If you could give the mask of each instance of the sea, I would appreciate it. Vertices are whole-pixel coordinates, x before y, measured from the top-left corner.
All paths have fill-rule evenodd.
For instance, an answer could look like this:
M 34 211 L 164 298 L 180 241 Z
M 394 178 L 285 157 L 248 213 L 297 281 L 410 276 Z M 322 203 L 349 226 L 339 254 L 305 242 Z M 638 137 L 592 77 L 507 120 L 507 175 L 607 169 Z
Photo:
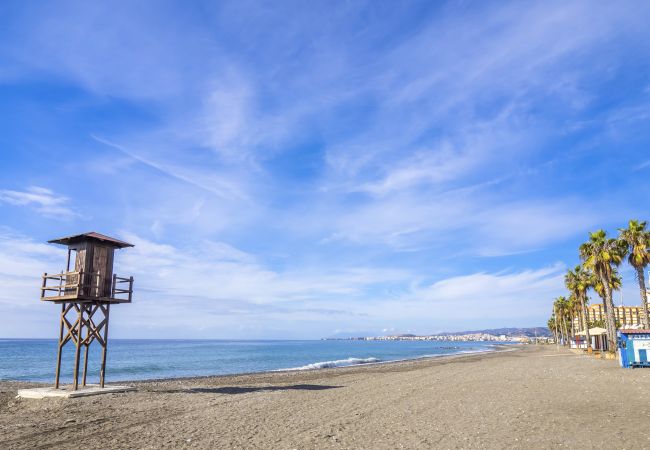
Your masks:
M 284 370 L 308 370 L 369 364 L 378 364 L 387 362 L 466 353 L 485 352 L 495 350 L 495 344 L 490 342 L 425 341 L 297 340 L 137 340 L 114 339 L 109 341 L 106 376 L 106 382 L 250 373 Z M 46 339 L 0 339 L 0 381 L 10 380 L 40 382 L 53 382 L 58 341 Z M 69 343 L 63 350 L 61 380 L 65 383 L 72 382 L 74 347 Z M 101 355 L 99 345 L 90 346 L 88 368 L 88 382 L 97 382 Z M 80 367 L 84 364 L 82 350 Z

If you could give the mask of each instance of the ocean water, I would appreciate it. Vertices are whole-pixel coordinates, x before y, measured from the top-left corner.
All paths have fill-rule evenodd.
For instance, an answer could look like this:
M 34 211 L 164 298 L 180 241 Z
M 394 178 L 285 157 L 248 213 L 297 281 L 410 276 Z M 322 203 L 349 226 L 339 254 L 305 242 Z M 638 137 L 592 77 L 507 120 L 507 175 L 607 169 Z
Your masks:
M 465 353 L 491 351 L 495 345 L 488 342 L 402 341 L 291 341 L 167 340 L 110 340 L 107 361 L 106 381 L 135 380 L 247 373 L 280 370 L 305 370 L 402 360 Z M 0 380 L 14 380 L 44 382 L 52 382 L 54 378 L 57 342 L 53 340 L 28 340 L 0 339 Z M 74 348 L 69 342 L 63 353 L 61 380 L 65 383 L 71 382 Z M 100 355 L 99 346 L 90 346 L 88 382 L 98 382 Z M 84 361 L 81 354 L 81 367 Z

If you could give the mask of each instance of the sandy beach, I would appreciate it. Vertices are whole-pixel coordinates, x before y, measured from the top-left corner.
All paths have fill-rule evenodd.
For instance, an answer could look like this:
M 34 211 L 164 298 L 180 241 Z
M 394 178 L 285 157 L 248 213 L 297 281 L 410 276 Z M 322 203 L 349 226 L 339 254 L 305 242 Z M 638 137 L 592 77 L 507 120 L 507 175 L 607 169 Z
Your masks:
M 270 448 L 292 449 L 333 448 L 650 448 L 650 436 L 646 431 L 650 418 L 650 371 L 620 369 L 615 361 L 598 360 L 548 346 L 527 346 L 513 351 L 304 372 L 287 372 L 132 383 L 138 392 L 73 399 L 15 400 L 16 390 L 31 384 L 0 382 L 0 441 L 2 449 L 27 448 Z

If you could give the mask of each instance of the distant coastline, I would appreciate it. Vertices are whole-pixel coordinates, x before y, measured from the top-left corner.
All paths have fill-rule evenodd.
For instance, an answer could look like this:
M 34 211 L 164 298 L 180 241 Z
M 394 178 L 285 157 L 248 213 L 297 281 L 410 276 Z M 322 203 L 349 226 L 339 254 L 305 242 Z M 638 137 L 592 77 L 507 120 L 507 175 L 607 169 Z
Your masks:
M 370 341 L 445 341 L 468 342 L 541 342 L 549 341 L 552 337 L 551 331 L 544 327 L 537 327 L 535 328 L 505 328 L 485 330 L 457 332 L 447 332 L 438 334 L 426 335 L 402 334 L 379 336 L 337 337 L 325 338 L 322 340 L 347 340 Z
M 348 340 L 371 341 L 446 341 L 469 342 L 527 342 L 531 339 L 527 337 L 509 337 L 505 335 L 499 335 L 481 334 L 443 335 L 426 335 L 422 336 L 414 335 L 392 335 L 384 336 L 362 337 L 336 338 L 327 338 L 323 340 Z

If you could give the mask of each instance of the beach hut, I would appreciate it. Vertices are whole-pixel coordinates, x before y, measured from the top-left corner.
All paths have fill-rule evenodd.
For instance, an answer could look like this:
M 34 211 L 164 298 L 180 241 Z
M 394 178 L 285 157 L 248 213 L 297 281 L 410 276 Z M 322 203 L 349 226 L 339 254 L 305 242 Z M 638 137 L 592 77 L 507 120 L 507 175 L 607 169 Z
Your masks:
M 618 337 L 619 357 L 619 361 L 622 367 L 626 368 L 643 367 L 650 367 L 650 330 L 646 329 L 620 329 L 617 333 Z
M 606 338 L 607 330 L 599 327 L 589 328 L 589 332 L 591 339 L 591 345 L 593 350 L 598 351 L 603 351 L 607 350 L 607 340 Z M 587 348 L 586 338 L 586 334 L 584 331 L 576 332 L 576 346 L 573 348 Z
M 102 348 L 102 355 L 100 373 L 100 387 L 104 387 L 109 318 L 111 304 L 132 303 L 133 277 L 119 277 L 113 272 L 114 250 L 134 246 L 126 242 L 95 232 L 90 232 L 51 240 L 47 242 L 67 246 L 67 259 L 66 270 L 55 274 L 43 273 L 41 291 L 41 301 L 50 302 L 61 305 L 59 338 L 55 380 L 55 389 L 59 388 L 62 349 L 70 341 L 76 346 L 73 379 L 73 391 L 78 389 L 80 354 L 82 347 L 85 350 L 82 383 L 85 387 L 88 361 L 88 352 L 90 344 L 97 341 Z M 72 271 L 70 262 L 74 263 Z

